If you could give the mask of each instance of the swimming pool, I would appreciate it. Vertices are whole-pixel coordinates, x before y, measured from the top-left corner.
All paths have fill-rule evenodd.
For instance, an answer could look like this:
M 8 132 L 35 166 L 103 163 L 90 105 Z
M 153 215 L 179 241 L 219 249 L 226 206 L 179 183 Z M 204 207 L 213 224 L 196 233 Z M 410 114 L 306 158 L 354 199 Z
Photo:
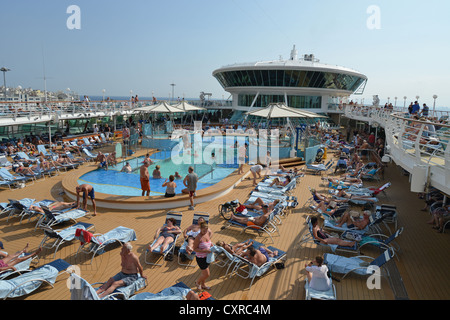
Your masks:
M 183 177 L 174 181 L 178 185 L 175 189 L 176 194 L 179 194 L 184 187 L 183 182 L 184 177 L 188 174 L 188 168 L 192 165 L 199 178 L 197 190 L 200 190 L 212 186 L 227 177 L 239 167 L 235 158 L 233 159 L 234 163 L 230 163 L 230 159 L 223 164 L 217 164 L 195 163 L 194 157 L 190 158 L 192 162 L 178 164 L 172 160 L 170 151 L 161 151 L 150 156 L 154 163 L 148 169 L 150 176 L 150 187 L 151 191 L 150 196 L 160 196 L 165 194 L 166 187 L 161 187 L 167 178 L 177 172 Z M 108 170 L 98 169 L 87 173 L 78 178 L 78 183 L 82 184 L 86 183 L 92 185 L 97 192 L 113 195 L 132 196 L 141 196 L 142 192 L 140 185 L 140 176 L 139 169 L 143 162 L 144 157 L 138 157 L 127 161 L 133 169 L 132 173 L 120 172 L 126 162 L 121 162 L 114 166 L 109 167 Z M 160 166 L 162 179 L 153 179 L 151 175 L 157 164 Z

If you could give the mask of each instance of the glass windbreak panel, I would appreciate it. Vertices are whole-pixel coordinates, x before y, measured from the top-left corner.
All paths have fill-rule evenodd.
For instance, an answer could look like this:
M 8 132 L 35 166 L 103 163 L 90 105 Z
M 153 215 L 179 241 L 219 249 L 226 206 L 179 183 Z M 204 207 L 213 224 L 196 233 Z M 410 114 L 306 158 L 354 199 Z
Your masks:
M 262 79 L 263 79 L 264 86 L 271 86 L 270 80 L 269 77 L 269 71 L 267 70 L 261 70 Z
M 263 82 L 262 72 L 260 70 L 256 70 L 254 71 L 256 80 L 256 86 L 264 86 L 264 80 Z
M 277 70 L 269 70 L 269 76 L 270 86 L 275 86 L 273 87 L 277 86 Z
M 256 78 L 256 75 L 254 70 L 248 70 L 247 72 L 249 79 L 249 85 L 252 86 L 258 86 L 258 82 Z

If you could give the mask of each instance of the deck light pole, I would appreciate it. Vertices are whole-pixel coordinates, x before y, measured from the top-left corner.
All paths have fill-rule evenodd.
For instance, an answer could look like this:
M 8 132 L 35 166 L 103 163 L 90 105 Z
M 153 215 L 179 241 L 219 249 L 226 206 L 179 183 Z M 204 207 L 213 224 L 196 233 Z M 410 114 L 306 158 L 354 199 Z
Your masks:
M 10 69 L 3 67 L 0 70 L 2 73 L 3 71 L 4 85 L 4 101 L 6 102 L 7 89 L 6 86 L 6 75 L 5 77 L 6 72 L 11 71 Z
M 172 97 L 171 102 L 172 104 L 172 100 L 174 99 L 174 88 L 176 85 L 177 84 L 173 83 L 169 85 L 173 86 L 172 87 Z
M 433 95 L 434 102 L 433 105 L 433 117 L 435 117 L 435 109 L 436 99 L 439 97 L 437 95 Z

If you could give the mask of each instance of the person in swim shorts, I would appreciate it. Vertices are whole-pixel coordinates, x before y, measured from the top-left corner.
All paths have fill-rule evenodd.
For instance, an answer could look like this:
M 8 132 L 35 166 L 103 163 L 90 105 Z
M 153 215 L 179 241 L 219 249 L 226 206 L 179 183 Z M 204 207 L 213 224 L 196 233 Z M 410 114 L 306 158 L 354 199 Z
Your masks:
M 148 160 L 144 160 L 144 162 L 142 166 L 140 168 L 140 179 L 142 192 L 142 196 L 144 196 L 146 194 L 148 197 L 150 194 L 150 176 L 148 170 L 149 165 L 150 167 L 150 163 Z
M 80 193 L 82 193 L 83 201 L 82 209 L 87 211 L 87 200 L 88 196 L 91 199 L 94 212 L 92 216 L 96 216 L 96 210 L 95 193 L 94 189 L 91 185 L 87 184 L 81 184 L 83 185 L 78 185 L 76 188 L 77 199 L 76 206 L 78 209 L 80 206 Z
M 143 273 L 143 269 L 136 254 L 132 253 L 132 245 L 129 243 L 124 243 L 121 250 L 120 254 L 121 258 L 121 265 L 122 267 L 121 271 L 111 278 L 96 291 L 100 298 L 102 298 L 113 292 L 120 287 L 124 287 L 128 286 L 132 284 L 139 278 L 139 273 L 142 278 L 147 279 L 147 278 Z

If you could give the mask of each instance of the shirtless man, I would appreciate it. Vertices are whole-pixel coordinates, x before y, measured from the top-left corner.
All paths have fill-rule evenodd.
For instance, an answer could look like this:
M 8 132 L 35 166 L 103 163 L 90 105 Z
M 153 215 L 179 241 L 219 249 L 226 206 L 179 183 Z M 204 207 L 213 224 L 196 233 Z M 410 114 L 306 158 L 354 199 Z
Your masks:
M 142 278 L 147 279 L 147 278 L 143 273 L 143 269 L 139 261 L 139 258 L 131 251 L 133 246 L 129 243 L 124 243 L 121 250 L 120 254 L 121 258 L 121 271 L 111 278 L 96 291 L 100 299 L 114 292 L 117 288 L 130 285 L 137 280 L 140 274 Z
M 142 196 L 143 196 L 146 194 L 148 197 L 150 193 L 150 176 L 148 170 L 149 165 L 150 167 L 150 162 L 146 160 L 144 160 L 144 164 L 140 167 L 140 179 L 142 192 Z
M 269 205 L 263 205 L 262 207 L 263 215 L 255 217 L 238 217 L 233 214 L 231 214 L 231 220 L 235 221 L 239 223 L 244 224 L 248 226 L 253 226 L 262 227 L 266 221 L 269 217 L 271 211 L 268 210 Z
M 102 153 L 100 151 L 96 159 L 96 160 L 100 161 L 99 162 L 98 168 L 105 168 L 103 169 L 108 170 L 108 158 Z
M 265 263 L 268 262 L 270 257 L 275 257 L 278 255 L 278 251 L 272 251 L 267 248 L 263 247 L 262 246 L 257 249 L 252 246 L 251 247 L 250 246 L 246 252 L 245 257 L 245 258 L 252 263 L 260 267 Z
M 80 192 L 82 192 L 83 202 L 82 209 L 86 211 L 87 211 L 87 198 L 90 197 L 91 199 L 94 211 L 93 216 L 96 216 L 96 209 L 95 194 L 94 189 L 91 185 L 87 184 L 83 184 L 76 187 L 77 200 L 76 205 L 77 208 L 80 208 Z

